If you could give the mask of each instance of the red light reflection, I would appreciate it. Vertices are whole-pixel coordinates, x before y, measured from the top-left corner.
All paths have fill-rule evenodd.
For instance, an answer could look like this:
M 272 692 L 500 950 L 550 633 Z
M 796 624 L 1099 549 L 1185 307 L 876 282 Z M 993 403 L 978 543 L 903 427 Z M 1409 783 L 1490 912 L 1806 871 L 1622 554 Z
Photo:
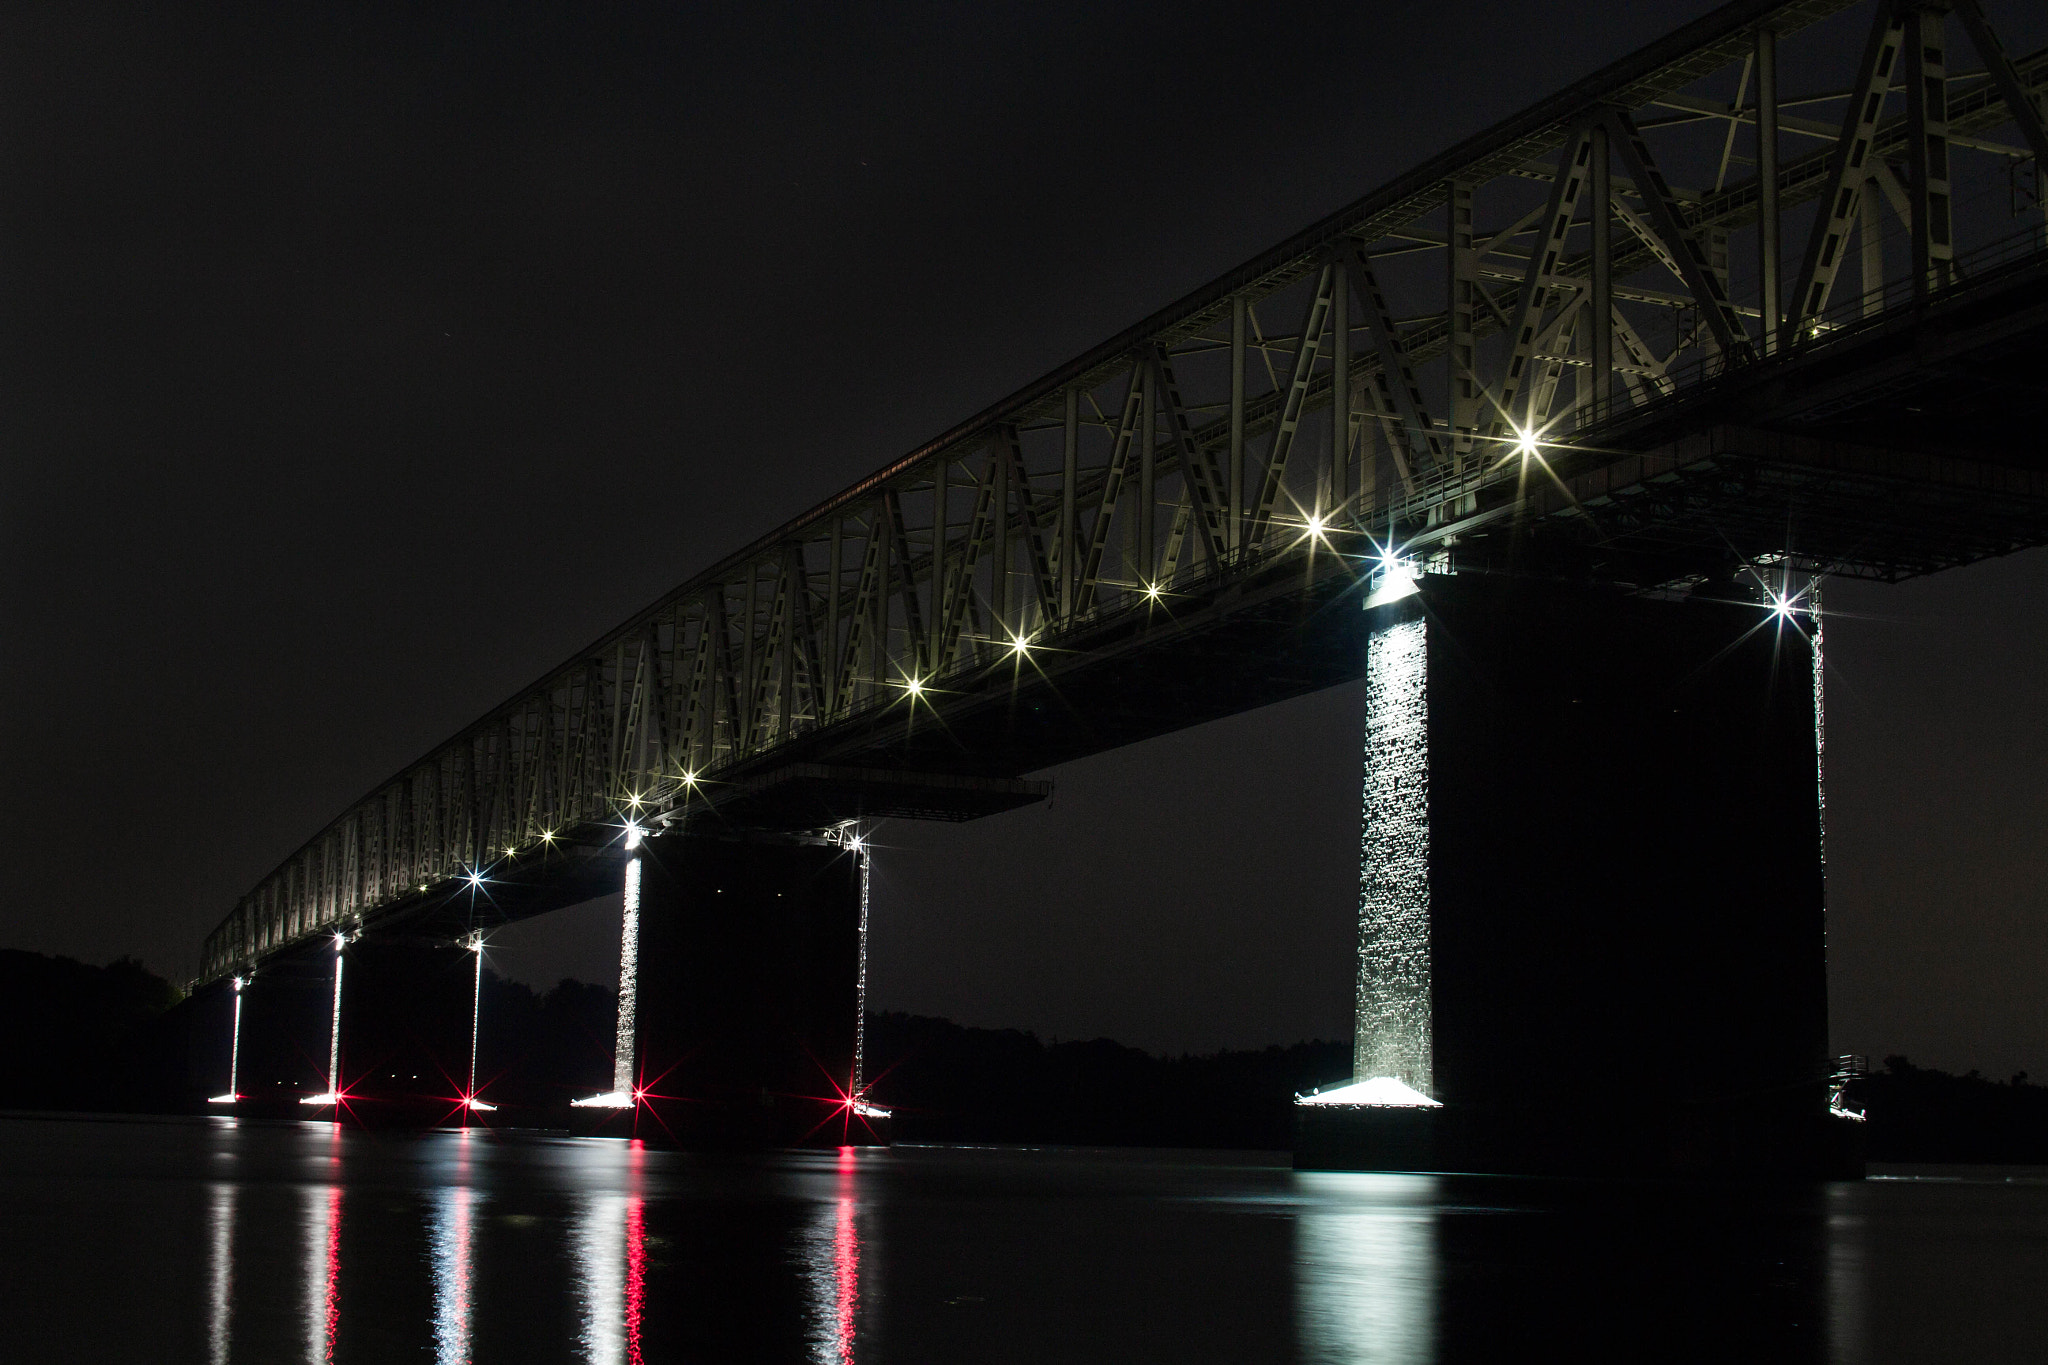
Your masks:
M 323 1324 L 323 1361 L 331 1362 L 334 1358 L 334 1349 L 339 1317 L 339 1279 L 340 1241 L 342 1222 L 342 1188 L 338 1185 L 329 1187 L 328 1197 L 323 1296 L 324 1319 Z
M 846 1365 L 853 1363 L 859 1290 L 859 1243 L 855 1221 L 855 1151 L 850 1147 L 840 1147 L 838 1164 L 838 1192 L 833 1243 L 833 1267 L 836 1302 L 835 1326 L 840 1360 Z
M 641 1342 L 645 1284 L 645 1236 L 643 1200 L 636 1195 L 630 1199 L 627 1210 L 626 1245 L 625 1320 L 627 1359 L 630 1365 L 643 1365 Z
M 626 1220 L 626 1259 L 625 1316 L 627 1359 L 629 1365 L 643 1365 L 641 1343 L 645 1288 L 646 1246 L 644 1203 L 642 1184 L 646 1150 L 644 1142 L 636 1137 L 629 1143 L 629 1191 Z

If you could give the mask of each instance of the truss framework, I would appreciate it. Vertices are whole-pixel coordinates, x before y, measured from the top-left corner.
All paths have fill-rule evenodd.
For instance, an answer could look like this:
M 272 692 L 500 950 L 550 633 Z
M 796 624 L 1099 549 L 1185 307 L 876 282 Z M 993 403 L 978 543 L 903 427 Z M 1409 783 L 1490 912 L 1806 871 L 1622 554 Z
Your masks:
M 1352 551 L 1436 539 L 1526 500 L 1532 457 L 1584 449 L 1615 422 L 1679 401 L 1704 380 L 1830 342 L 1849 323 L 1916 305 L 1966 275 L 1975 253 L 2043 250 L 2043 210 L 2008 193 L 2029 160 L 2040 184 L 2048 52 L 2007 59 L 1976 0 L 1739 0 L 1402 177 L 713 566 L 358 802 L 265 878 L 206 940 L 204 975 L 218 977 L 342 923 L 359 923 L 508 858 L 674 808 L 696 789 L 803 735 L 986 676 L 992 663 L 1085 635 L 1087 625 L 1348 537 Z M 1795 71 L 1811 92 L 1780 93 Z

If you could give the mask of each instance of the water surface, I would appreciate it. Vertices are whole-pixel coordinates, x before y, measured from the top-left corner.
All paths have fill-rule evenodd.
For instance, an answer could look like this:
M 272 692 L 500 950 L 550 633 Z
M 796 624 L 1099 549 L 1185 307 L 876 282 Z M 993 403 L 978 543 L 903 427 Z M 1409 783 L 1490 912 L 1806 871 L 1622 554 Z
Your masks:
M 10 1361 L 853 1362 L 1404 1362 L 1500 1360 L 1562 1350 L 1581 1360 L 2039 1361 L 2039 1304 L 2048 1301 L 2048 1180 L 1976 1176 L 1803 1186 L 1631 1184 L 1290 1172 L 1279 1156 L 926 1147 L 715 1158 L 599 1139 L 455 1132 L 372 1134 L 321 1124 L 0 1119 L 0 1356 Z

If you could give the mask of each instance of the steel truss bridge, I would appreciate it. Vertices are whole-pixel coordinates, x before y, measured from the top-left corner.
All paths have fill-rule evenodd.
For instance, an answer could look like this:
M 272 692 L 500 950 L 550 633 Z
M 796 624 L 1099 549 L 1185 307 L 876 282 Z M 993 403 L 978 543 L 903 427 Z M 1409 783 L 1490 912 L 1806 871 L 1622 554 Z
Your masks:
M 261 881 L 206 940 L 203 976 L 225 976 L 339 928 L 398 926 L 443 933 L 614 892 L 623 824 L 679 818 L 752 828 L 813 829 L 858 816 L 969 818 L 1039 798 L 1022 773 L 1359 675 L 1356 634 L 1333 626 L 1387 567 L 1540 573 L 1670 594 L 1782 570 L 1894 580 L 2048 542 L 2048 471 L 2039 437 L 2048 313 L 2047 50 L 2008 56 L 1978 0 L 1739 0 L 1417 167 L 711 566 L 353 804 Z

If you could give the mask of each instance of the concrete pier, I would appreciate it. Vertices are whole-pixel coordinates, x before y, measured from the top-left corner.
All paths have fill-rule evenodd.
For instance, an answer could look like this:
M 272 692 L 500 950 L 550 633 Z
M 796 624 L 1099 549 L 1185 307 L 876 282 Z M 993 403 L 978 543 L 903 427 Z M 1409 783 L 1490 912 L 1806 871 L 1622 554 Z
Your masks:
M 852 1074 L 859 1000 L 859 860 L 850 848 L 815 839 L 763 836 L 726 838 L 692 832 L 650 837 L 641 850 L 634 1084 L 641 1097 L 634 1109 L 592 1112 L 586 1122 L 602 1133 L 636 1128 L 640 1135 L 699 1147 L 828 1144 L 874 1139 L 844 1101 Z
M 1372 681 L 1380 718 L 1369 728 L 1357 1081 L 1392 1075 L 1442 1107 L 1298 1105 L 1297 1165 L 1375 1169 L 1625 1172 L 1840 1171 L 1849 1160 L 1840 1125 L 1829 1117 L 1824 902 L 1812 623 L 1714 584 L 1679 602 L 1506 578 L 1424 577 L 1416 594 L 1378 609 L 1374 645 L 1401 636 L 1414 650 L 1380 650 L 1374 667 L 1407 671 Z

